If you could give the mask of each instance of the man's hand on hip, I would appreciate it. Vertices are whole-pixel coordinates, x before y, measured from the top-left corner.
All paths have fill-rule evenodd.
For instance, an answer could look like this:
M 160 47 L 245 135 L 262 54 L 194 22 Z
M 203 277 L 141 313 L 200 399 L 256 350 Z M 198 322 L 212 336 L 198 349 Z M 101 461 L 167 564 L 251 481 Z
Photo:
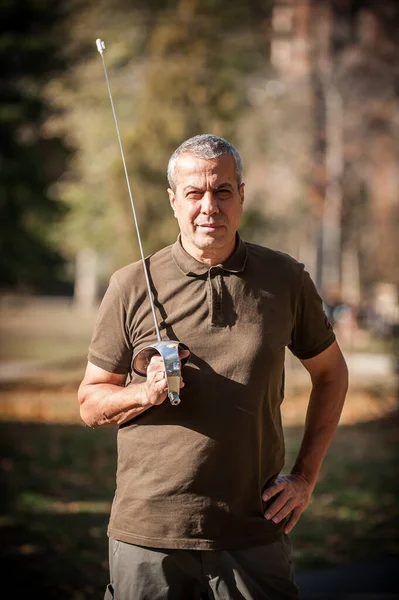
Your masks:
M 279 523 L 286 517 L 290 515 L 288 520 L 284 528 L 284 533 L 287 534 L 291 531 L 298 521 L 302 513 L 307 507 L 310 501 L 313 488 L 304 477 L 298 474 L 293 474 L 289 475 L 279 475 L 273 484 L 266 488 L 262 495 L 262 499 L 266 502 L 278 494 L 278 496 L 274 501 L 267 509 L 264 515 L 267 520 L 271 520 L 275 523 Z

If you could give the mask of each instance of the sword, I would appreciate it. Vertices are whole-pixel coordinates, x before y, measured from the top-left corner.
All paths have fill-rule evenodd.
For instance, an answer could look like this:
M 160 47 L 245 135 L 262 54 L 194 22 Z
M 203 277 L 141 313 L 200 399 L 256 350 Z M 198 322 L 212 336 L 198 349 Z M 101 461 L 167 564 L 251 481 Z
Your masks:
M 105 48 L 105 44 L 101 39 L 97 39 L 96 42 L 97 49 L 101 56 L 113 115 L 124 169 L 137 235 L 148 295 L 155 327 L 157 342 L 149 345 L 140 350 L 137 354 L 133 356 L 133 370 L 140 376 L 146 376 L 147 368 L 152 356 L 159 354 L 163 359 L 168 387 L 168 397 L 172 405 L 178 405 L 180 401 L 181 366 L 187 362 L 190 356 L 188 356 L 180 360 L 179 355 L 179 349 L 189 351 L 188 347 L 181 342 L 173 340 L 162 341 L 157 321 L 153 299 L 141 239 L 135 207 L 131 190 L 122 143 L 107 72 L 103 53 Z

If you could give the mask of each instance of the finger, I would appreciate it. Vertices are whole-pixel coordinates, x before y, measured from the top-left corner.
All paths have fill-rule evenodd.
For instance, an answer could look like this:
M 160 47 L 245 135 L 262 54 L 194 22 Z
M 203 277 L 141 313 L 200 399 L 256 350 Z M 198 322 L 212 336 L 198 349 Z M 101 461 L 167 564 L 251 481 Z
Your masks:
M 152 383 L 157 392 L 162 392 L 168 389 L 168 382 L 164 372 L 158 372 Z
M 152 370 L 149 372 L 147 372 L 147 382 L 148 384 L 153 386 L 153 385 L 157 384 L 165 379 L 164 374 L 164 370 L 159 368 L 156 370 Z
M 292 511 L 291 515 L 286 524 L 283 530 L 284 534 L 286 534 L 290 533 L 295 526 L 297 524 L 302 513 L 302 510 L 298 507 Z
M 150 393 L 150 398 L 151 403 L 156 405 L 163 403 L 166 398 L 167 394 L 167 384 L 163 380 L 153 384 Z
M 158 366 L 157 370 L 152 369 L 151 371 L 147 373 L 147 382 L 150 386 L 154 387 L 154 385 L 158 389 L 167 385 L 167 380 L 166 376 L 165 371 L 162 366 Z
M 165 371 L 163 363 L 159 363 L 161 364 L 156 364 L 147 369 L 147 380 L 151 382 L 157 381 L 155 382 L 157 382 L 164 378 L 164 375 Z
M 147 371 L 149 370 L 153 370 L 154 368 L 160 370 L 164 369 L 164 362 L 161 356 L 157 354 L 152 356 L 148 365 Z
M 289 498 L 282 508 L 277 512 L 276 512 L 271 520 L 275 523 L 279 523 L 286 517 L 290 514 L 293 509 L 295 505 L 295 499 L 293 498 Z
M 162 404 L 165 400 L 167 396 L 167 386 L 166 389 L 162 381 L 157 383 L 153 383 L 147 386 L 145 402 L 143 403 L 153 405 L 157 405 Z
M 289 498 L 289 496 L 285 494 L 282 493 L 267 509 L 264 515 L 267 520 L 273 519 L 275 516 L 283 507 L 287 502 Z
M 154 375 L 154 380 L 155 382 L 159 382 L 165 379 L 165 371 L 163 370 L 159 370 L 161 371 L 156 371 Z
M 262 497 L 263 501 L 267 501 L 278 493 L 284 490 L 287 484 L 287 482 L 283 481 L 279 482 L 276 482 L 269 487 L 262 493 Z
M 164 362 L 162 356 L 158 354 L 154 354 L 151 358 L 147 368 L 147 372 L 150 369 L 155 368 L 159 368 L 160 366 L 164 367 Z M 187 350 L 181 349 L 183 350 L 179 350 L 179 359 L 183 359 L 189 356 L 190 352 Z

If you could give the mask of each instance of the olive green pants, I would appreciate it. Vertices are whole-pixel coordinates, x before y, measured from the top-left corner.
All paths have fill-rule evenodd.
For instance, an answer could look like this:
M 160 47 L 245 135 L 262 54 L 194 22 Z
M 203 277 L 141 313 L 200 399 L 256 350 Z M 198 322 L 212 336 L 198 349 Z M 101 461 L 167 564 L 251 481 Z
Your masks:
M 294 582 L 290 542 L 285 535 L 281 540 L 266 545 L 238 550 L 225 551 L 174 550 L 148 548 L 125 543 L 109 538 L 109 561 L 111 581 L 107 588 L 104 600 L 203 600 L 297 600 L 299 591 Z

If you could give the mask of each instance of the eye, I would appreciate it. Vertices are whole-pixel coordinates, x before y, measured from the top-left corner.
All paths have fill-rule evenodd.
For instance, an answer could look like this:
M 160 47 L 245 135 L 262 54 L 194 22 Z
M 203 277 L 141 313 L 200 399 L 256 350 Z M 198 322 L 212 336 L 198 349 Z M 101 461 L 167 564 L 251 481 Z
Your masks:
M 191 191 L 186 194 L 186 198 L 190 200 L 197 200 L 201 199 L 202 195 L 200 192 L 196 191 Z
M 217 192 L 218 196 L 223 198 L 231 195 L 231 190 L 227 188 L 221 188 L 217 190 Z

